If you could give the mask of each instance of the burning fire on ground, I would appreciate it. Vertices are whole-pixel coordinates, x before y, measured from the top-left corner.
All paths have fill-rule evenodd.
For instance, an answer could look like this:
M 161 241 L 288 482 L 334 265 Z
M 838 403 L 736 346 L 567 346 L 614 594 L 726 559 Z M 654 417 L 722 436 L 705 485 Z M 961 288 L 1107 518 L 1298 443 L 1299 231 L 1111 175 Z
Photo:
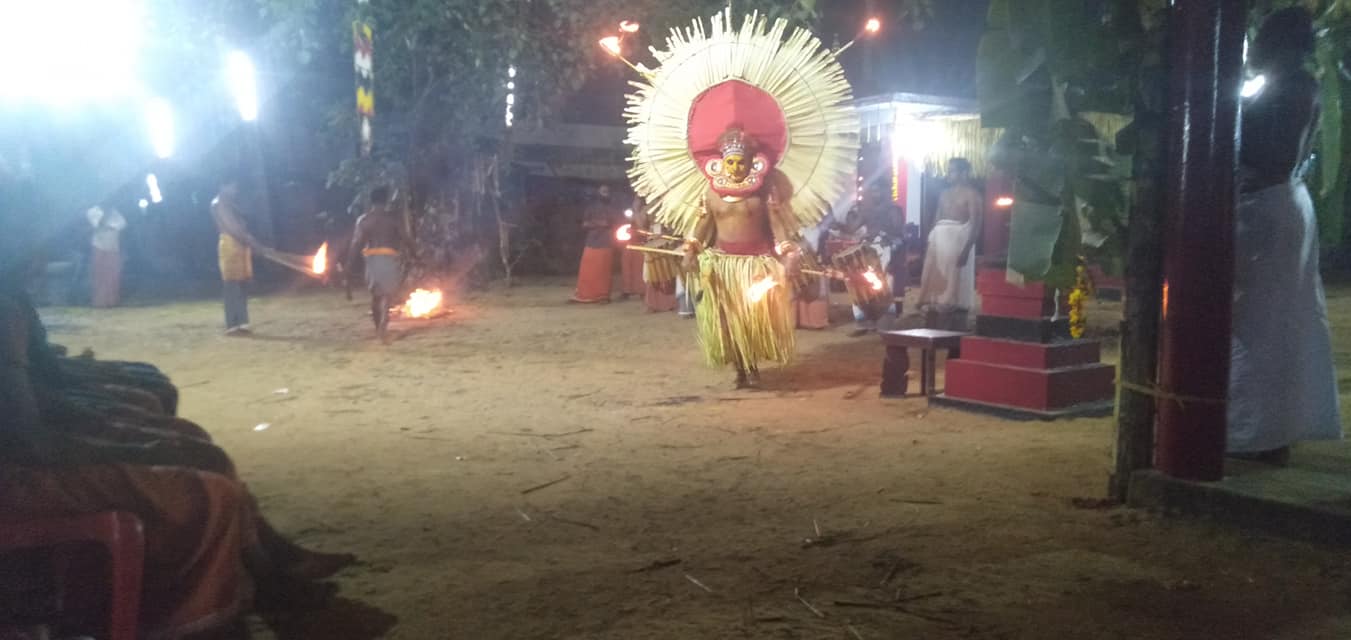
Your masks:
M 442 308 L 444 295 L 440 289 L 429 290 L 420 288 L 411 293 L 401 309 L 403 317 L 414 318 L 428 318 L 438 313 Z

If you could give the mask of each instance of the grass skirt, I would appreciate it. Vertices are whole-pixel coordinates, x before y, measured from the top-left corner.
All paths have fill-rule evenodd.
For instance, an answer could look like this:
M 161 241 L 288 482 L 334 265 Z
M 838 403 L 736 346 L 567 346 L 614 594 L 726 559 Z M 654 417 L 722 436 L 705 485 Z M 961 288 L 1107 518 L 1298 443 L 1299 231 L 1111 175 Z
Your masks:
M 729 255 L 715 250 L 702 253 L 699 258 L 700 274 L 697 290 L 693 292 L 697 301 L 696 314 L 700 344 L 708 365 L 717 367 L 735 363 L 753 369 L 762 361 L 786 363 L 792 359 L 795 349 L 793 291 L 782 284 L 785 279 L 782 265 L 772 256 Z M 757 302 L 750 301 L 749 291 L 754 283 L 767 277 L 778 283 Z

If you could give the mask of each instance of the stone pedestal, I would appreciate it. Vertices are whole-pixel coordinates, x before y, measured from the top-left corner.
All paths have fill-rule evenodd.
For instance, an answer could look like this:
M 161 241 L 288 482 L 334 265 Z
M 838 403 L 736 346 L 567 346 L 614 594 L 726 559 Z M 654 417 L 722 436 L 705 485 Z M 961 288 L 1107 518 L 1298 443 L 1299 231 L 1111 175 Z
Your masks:
M 1071 340 L 1067 319 L 1051 319 L 1055 311 L 1054 293 L 1039 283 L 1020 287 L 1006 282 L 1003 268 L 981 268 L 977 278 L 977 289 L 982 297 L 982 314 L 976 318 L 976 334 L 962 339 L 959 358 L 947 361 L 945 393 L 934 400 L 943 404 L 1021 418 L 1053 418 L 1111 413 L 1114 396 L 1115 367 L 1100 362 L 1100 344 L 1093 340 Z

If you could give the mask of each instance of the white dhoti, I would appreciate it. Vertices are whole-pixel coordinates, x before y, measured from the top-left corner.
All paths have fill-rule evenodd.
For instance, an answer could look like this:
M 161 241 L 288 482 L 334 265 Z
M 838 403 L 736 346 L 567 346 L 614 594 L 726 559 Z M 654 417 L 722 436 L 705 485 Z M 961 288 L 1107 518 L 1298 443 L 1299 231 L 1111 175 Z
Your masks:
M 1309 194 L 1302 182 L 1292 182 L 1242 196 L 1237 212 L 1235 289 L 1232 324 L 1231 363 L 1228 397 L 1228 452 L 1249 453 L 1281 448 L 1298 441 L 1340 439 L 1342 434 L 1326 304 L 1320 273 L 1316 218 Z
M 975 274 L 975 257 L 970 255 L 964 267 L 958 264 L 970 238 L 972 226 L 970 222 L 963 223 L 951 220 L 938 220 L 929 235 L 917 305 L 922 309 L 931 309 L 942 312 L 971 310 L 974 306 Z

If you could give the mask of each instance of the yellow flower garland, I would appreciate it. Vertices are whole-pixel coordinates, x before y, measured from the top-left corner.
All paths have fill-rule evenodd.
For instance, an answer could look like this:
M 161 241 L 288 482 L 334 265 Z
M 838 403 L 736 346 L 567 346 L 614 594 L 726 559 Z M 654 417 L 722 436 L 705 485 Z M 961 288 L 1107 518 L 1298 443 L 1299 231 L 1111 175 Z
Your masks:
M 1086 316 L 1084 308 L 1085 301 L 1090 293 L 1090 285 L 1086 266 L 1081 258 L 1080 264 L 1076 269 L 1076 282 L 1068 297 L 1070 334 L 1072 338 L 1079 339 L 1083 337 L 1086 327 Z

